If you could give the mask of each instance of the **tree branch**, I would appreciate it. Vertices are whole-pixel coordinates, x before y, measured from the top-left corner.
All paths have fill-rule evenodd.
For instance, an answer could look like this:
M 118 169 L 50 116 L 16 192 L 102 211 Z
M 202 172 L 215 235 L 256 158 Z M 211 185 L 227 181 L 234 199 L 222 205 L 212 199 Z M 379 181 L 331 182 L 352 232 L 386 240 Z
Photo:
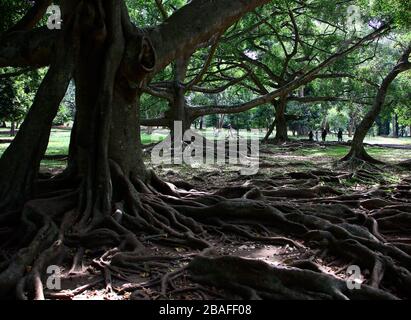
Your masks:
M 28 31 L 19 31 L 7 34 L 0 38 L 0 67 L 41 67 L 49 65 L 50 63 L 54 45 L 60 35 L 60 31 L 56 30 L 49 30 L 45 27 L 38 28 Z
M 327 102 L 353 102 L 358 104 L 371 105 L 372 105 L 372 103 L 360 100 L 346 98 L 342 97 L 328 96 L 314 96 L 300 97 L 292 96 L 287 98 L 288 101 L 295 101 L 301 103 L 306 103 Z
M 162 0 L 155 0 L 157 6 L 160 12 L 163 19 L 166 20 L 168 18 L 168 14 L 162 2 Z
M 15 77 L 23 74 L 33 70 L 32 68 L 26 68 L 14 72 L 4 73 L 5 74 L 0 74 L 0 79 L 9 78 Z
M 221 37 L 221 33 L 220 33 L 212 45 L 209 52 L 206 60 L 201 70 L 194 79 L 189 82 L 188 84 L 184 85 L 185 87 L 185 92 L 189 91 L 192 87 L 200 82 L 207 71 L 211 63 L 218 46 L 220 37 Z
M 191 91 L 204 93 L 210 94 L 214 94 L 222 92 L 231 86 L 232 86 L 242 81 L 248 77 L 248 74 L 246 74 L 239 78 L 235 78 L 223 85 L 219 87 L 213 88 L 206 88 L 198 86 L 193 86 L 191 89 Z
M 166 126 L 170 123 L 169 122 L 167 118 L 155 118 L 153 119 L 141 119 L 140 121 L 140 125 L 143 126 Z
M 243 103 L 234 105 L 226 106 L 195 107 L 192 110 L 196 117 L 211 114 L 216 114 L 220 113 L 229 114 L 246 111 L 255 107 L 271 102 L 275 99 L 296 89 L 303 85 L 312 81 L 319 72 L 339 59 L 354 51 L 358 48 L 380 36 L 390 29 L 386 24 L 368 35 L 359 40 L 352 45 L 345 49 L 340 50 L 312 69 L 303 76 L 288 83 L 284 86 L 274 91 L 250 101 Z
M 52 4 L 52 0 L 36 0 L 34 4 L 22 18 L 12 27 L 5 33 L 9 33 L 17 31 L 27 31 L 35 27 L 38 22 L 39 22 L 46 12 L 47 8 Z
M 260 6 L 270 2 L 270 0 L 230 0 L 220 1 L 198 0 L 192 0 L 191 2 L 177 11 L 159 26 L 147 31 L 157 54 L 157 62 L 154 73 L 158 72 L 179 56 L 183 56 L 188 52 L 210 38 L 214 35 L 223 31 L 248 12 Z
M 156 97 L 160 98 L 170 101 L 174 100 L 173 99 L 173 94 L 166 90 L 156 89 L 154 88 L 150 85 L 142 87 L 142 92 L 149 94 Z

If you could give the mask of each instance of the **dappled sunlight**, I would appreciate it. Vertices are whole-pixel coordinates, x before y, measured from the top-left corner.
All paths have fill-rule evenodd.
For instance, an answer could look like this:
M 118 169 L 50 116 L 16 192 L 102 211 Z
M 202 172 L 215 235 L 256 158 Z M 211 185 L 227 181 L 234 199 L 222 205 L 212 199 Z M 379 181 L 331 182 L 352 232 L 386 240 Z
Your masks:
M 407 145 L 411 146 L 411 137 L 398 137 L 400 138 L 388 137 L 379 136 L 371 137 L 367 136 L 364 140 L 365 143 L 375 144 L 379 144 L 384 145 L 384 144 L 393 145 Z
M 110 0 L 42 0 L 30 1 L 0 0 L 0 299 L 39 300 L 158 300 L 162 305 L 155 314 L 165 319 L 180 315 L 190 318 L 201 311 L 188 306 L 174 307 L 165 300 L 394 300 L 411 298 L 411 128 L 410 97 L 411 44 L 408 37 L 411 21 L 407 0 L 306 1 L 239 0 L 158 0 L 154 1 Z M 220 304 L 218 315 L 256 315 L 254 305 Z

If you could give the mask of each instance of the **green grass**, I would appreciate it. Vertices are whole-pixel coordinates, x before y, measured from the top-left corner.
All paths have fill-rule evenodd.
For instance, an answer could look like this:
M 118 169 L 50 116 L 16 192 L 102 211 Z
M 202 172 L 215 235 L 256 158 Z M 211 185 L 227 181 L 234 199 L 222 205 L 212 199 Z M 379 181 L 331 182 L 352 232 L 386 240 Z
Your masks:
M 10 131 L 10 128 L 0 128 L 0 137 L 7 136 L 8 136 L 8 132 Z
M 346 155 L 349 150 L 349 146 L 327 146 L 325 147 L 305 148 L 295 151 L 295 154 L 299 156 L 313 158 L 327 158 L 331 160 L 336 160 L 340 159 Z M 407 160 L 411 159 L 411 150 L 395 149 L 391 148 L 371 147 L 366 147 L 367 152 L 372 156 L 379 160 L 390 163 L 396 163 Z
M 369 154 L 379 160 L 390 163 L 397 163 L 403 161 L 405 161 L 411 159 L 411 149 L 404 150 L 400 149 L 399 149 L 372 147 L 365 148 Z
M 293 155 L 312 161 L 323 158 L 325 160 L 338 160 L 348 153 L 349 147 L 345 146 L 328 146 L 326 147 L 304 148 L 294 151 Z M 64 129 L 52 129 L 49 144 L 46 153 L 48 155 L 67 155 L 71 131 Z M 375 147 L 366 147 L 369 154 L 378 159 L 390 163 L 395 163 L 406 160 L 411 159 L 411 150 L 407 150 Z M 141 137 L 142 143 L 145 144 L 162 141 L 168 134 L 168 130 L 155 130 L 152 135 L 142 132 Z M 396 139 L 383 137 L 373 138 L 373 143 L 380 144 L 384 143 L 389 144 L 398 144 L 396 145 L 411 143 L 411 138 L 402 138 Z M 49 168 L 61 168 L 66 165 L 66 161 L 50 160 L 42 160 L 41 166 Z M 209 138 L 214 138 L 214 129 L 207 129 L 200 132 L 205 136 Z M 0 128 L 0 139 L 11 139 L 7 133 L 9 129 Z M 262 137 L 264 132 L 253 132 L 252 133 L 242 132 L 242 136 Z M 223 138 L 230 135 L 228 130 L 222 130 L 218 138 Z M 0 156 L 9 144 L 3 142 L 0 146 Z
M 411 145 L 411 137 L 391 138 L 393 137 L 373 137 L 367 136 L 364 141 L 365 143 L 376 144 L 385 144 L 404 145 Z
M 69 146 L 70 138 L 71 131 L 67 129 L 52 129 L 47 150 L 45 155 L 67 155 Z M 41 167 L 45 168 L 54 169 L 64 168 L 66 165 L 66 161 L 56 160 L 43 160 L 41 163 Z M 148 135 L 145 133 L 141 134 L 142 143 L 147 144 L 163 140 L 167 136 L 164 134 L 158 134 Z M 10 139 L 12 138 L 8 135 L 9 129 L 0 128 L 0 139 Z M 8 143 L 0 143 L 0 156 L 9 145 Z
M 364 143 L 372 144 L 385 145 L 383 144 L 400 145 L 411 145 L 411 137 L 399 137 L 401 138 L 385 137 L 379 136 L 373 137 L 369 135 L 364 139 Z M 329 142 L 334 142 L 338 141 L 337 136 L 338 135 L 332 134 L 328 134 L 327 137 L 326 141 Z M 289 132 L 289 137 L 295 139 L 308 139 L 308 136 L 303 136 L 293 137 Z M 348 137 L 348 135 L 344 135 L 343 138 L 344 141 L 348 141 L 353 139 L 353 137 Z M 319 135 L 319 138 L 321 138 L 321 135 Z M 274 137 L 274 135 L 271 136 Z
M 166 138 L 167 134 L 165 133 L 158 133 L 154 132 L 154 133 L 150 135 L 146 133 L 141 133 L 141 140 L 142 144 L 148 144 L 161 142 L 162 140 Z
M 337 159 L 342 157 L 348 153 L 349 147 L 345 146 L 329 146 L 325 147 L 303 148 L 295 152 L 297 155 L 311 157 L 322 157 L 333 158 Z
M 8 146 L 10 144 L 2 144 L 4 143 L 0 144 L 0 154 L 4 154 L 3 153 Z
M 56 129 L 52 129 L 46 154 L 47 155 L 66 155 L 68 154 L 68 150 L 71 132 L 72 131 L 66 130 Z

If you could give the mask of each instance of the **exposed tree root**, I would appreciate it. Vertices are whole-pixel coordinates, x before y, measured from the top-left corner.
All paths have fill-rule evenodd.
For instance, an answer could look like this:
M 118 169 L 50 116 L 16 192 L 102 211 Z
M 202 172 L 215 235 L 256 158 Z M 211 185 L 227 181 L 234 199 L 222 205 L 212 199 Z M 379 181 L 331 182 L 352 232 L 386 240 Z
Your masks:
M 403 168 L 406 169 L 411 170 L 411 160 L 406 160 L 408 161 L 404 161 L 398 164 L 398 166 Z
M 223 289 L 246 298 L 329 299 L 378 299 L 407 298 L 411 296 L 411 217 L 411 212 L 405 198 L 402 202 L 383 191 L 345 195 L 335 188 L 320 183 L 331 182 L 353 176 L 342 172 L 315 171 L 290 173 L 264 180 L 250 180 L 242 187 L 223 188 L 215 193 L 181 192 L 174 185 L 164 182 L 152 173 L 147 184 L 136 177 L 127 177 L 115 162 L 110 161 L 110 173 L 114 189 L 111 214 L 107 216 L 88 211 L 86 206 L 75 206 L 79 198 L 79 191 L 55 190 L 48 195 L 41 191 L 41 197 L 26 204 L 21 216 L 22 221 L 1 216 L 9 225 L 19 226 L 19 234 L 25 234 L 11 256 L 4 252 L 0 267 L 0 295 L 9 297 L 14 293 L 21 299 L 70 299 L 91 287 L 86 285 L 73 290 L 58 292 L 43 291 L 47 265 L 58 264 L 72 248 L 76 252 L 65 276 L 83 271 L 85 252 L 93 257 L 93 266 L 104 281 L 106 294 L 132 292 L 134 298 L 165 298 L 187 292 L 198 298 L 218 297 L 221 293 L 199 285 L 189 285 L 182 279 L 186 276 L 185 265 L 189 262 L 188 269 L 194 280 Z M 198 255 L 198 251 L 216 246 L 220 243 L 236 243 L 247 240 L 270 245 L 294 247 L 297 251 L 314 248 L 331 253 L 344 261 L 359 265 L 366 278 L 360 290 L 349 290 L 345 281 L 326 274 L 309 262 L 290 263 L 294 268 L 273 268 L 261 262 L 226 256 L 213 258 Z M 152 246 L 185 248 L 192 253 L 183 255 L 157 254 L 152 251 Z M 405 180 L 397 188 L 398 192 L 409 192 L 409 181 Z M 286 186 L 301 185 L 303 181 L 310 181 L 311 188 L 301 189 Z M 149 274 L 149 280 L 137 282 L 133 279 L 140 274 Z M 395 229 L 401 237 L 390 239 L 390 233 Z M 5 236 L 14 228 L 1 230 Z M 9 248 L 13 241 L 3 244 L 4 249 Z M 123 286 L 114 285 L 115 281 L 122 281 Z M 395 288 L 394 293 L 387 288 Z
M 263 262 L 255 260 L 249 260 L 237 257 L 214 257 L 198 256 L 190 263 L 188 267 L 195 280 L 210 285 L 222 287 L 236 294 L 240 294 L 244 299 L 296 299 L 300 300 L 305 299 L 336 299 L 340 300 L 357 299 L 396 299 L 396 297 L 386 292 L 364 285 L 358 290 L 349 290 L 346 282 L 328 275 L 304 269 L 292 268 L 282 268 L 272 267 Z
M 344 168 L 344 167 L 349 169 L 354 170 L 360 167 L 368 166 L 372 168 L 376 168 L 375 164 L 376 165 L 383 165 L 384 163 L 372 157 L 368 154 L 363 146 L 356 148 L 352 148 L 348 154 L 339 161 L 339 166 Z

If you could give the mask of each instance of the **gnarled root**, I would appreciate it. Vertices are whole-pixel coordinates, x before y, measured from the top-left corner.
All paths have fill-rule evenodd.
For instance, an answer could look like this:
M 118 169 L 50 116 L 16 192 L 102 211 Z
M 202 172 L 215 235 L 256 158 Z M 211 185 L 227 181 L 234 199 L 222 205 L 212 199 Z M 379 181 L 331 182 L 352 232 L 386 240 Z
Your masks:
M 409 241 L 411 223 L 408 203 L 384 197 L 383 191 L 379 192 L 379 200 L 370 202 L 368 194 L 341 195 L 332 188 L 319 185 L 318 178 L 326 176 L 325 172 L 305 173 L 293 173 L 286 179 L 317 180 L 313 189 L 322 197 L 307 194 L 303 197 L 288 193 L 274 195 L 278 190 L 258 188 L 252 185 L 237 189 L 227 189 L 214 193 L 180 192 L 178 188 L 159 179 L 153 173 L 147 183 L 132 175 L 127 177 L 115 162 L 110 161 L 110 175 L 113 182 L 112 209 L 108 212 L 94 211 L 83 205 L 74 207 L 79 198 L 77 191 L 55 190 L 48 204 L 46 194 L 27 204 L 22 214 L 21 232 L 26 234 L 19 245 L 22 249 L 2 260 L 0 273 L 1 295 L 9 295 L 14 290 L 20 299 L 43 299 L 47 297 L 69 299 L 91 286 L 80 286 L 78 290 L 62 291 L 60 297 L 57 293 L 43 292 L 44 271 L 48 265 L 58 264 L 66 249 L 80 250 L 73 258 L 71 272 L 79 272 L 77 267 L 92 256 L 92 266 L 104 281 L 107 294 L 135 291 L 134 298 L 154 298 L 143 290 L 150 288 L 157 298 L 164 298 L 190 291 L 198 298 L 217 297 L 222 294 L 198 284 L 189 285 L 179 280 L 186 274 L 185 265 L 189 262 L 188 270 L 196 281 L 229 290 L 235 294 L 249 298 L 326 299 L 393 299 L 395 295 L 403 298 L 411 296 L 411 261 Z M 331 275 L 321 273 L 312 262 L 299 263 L 283 261 L 283 265 L 291 264 L 294 268 L 273 268 L 261 262 L 230 256 L 212 258 L 201 255 L 195 258 L 199 250 L 224 243 L 237 244 L 246 240 L 269 245 L 295 247 L 299 253 L 316 248 L 333 254 L 345 264 L 354 263 L 364 271 L 365 281 L 360 290 L 348 290 L 345 282 Z M 189 253 L 175 255 L 154 252 L 152 248 L 157 247 L 185 248 Z M 403 238 L 390 239 L 390 232 L 400 227 Z M 138 274 L 149 274 L 150 278 L 144 282 L 133 281 Z M 81 189 L 80 203 L 87 203 L 87 194 Z M 404 192 L 408 183 L 404 181 L 397 189 Z M 116 286 L 114 281 L 122 281 L 122 286 Z M 387 291 L 394 286 L 395 292 Z M 57 203 L 61 204 L 59 213 Z
M 362 285 L 360 289 L 349 289 L 346 281 L 341 280 L 325 274 L 303 269 L 293 268 L 283 268 L 273 267 L 262 261 L 252 260 L 232 256 L 218 257 L 197 256 L 189 265 L 188 268 L 191 274 L 196 281 L 228 290 L 235 294 L 247 299 L 325 299 L 398 299 L 394 296 L 384 291 L 376 289 L 366 285 Z

